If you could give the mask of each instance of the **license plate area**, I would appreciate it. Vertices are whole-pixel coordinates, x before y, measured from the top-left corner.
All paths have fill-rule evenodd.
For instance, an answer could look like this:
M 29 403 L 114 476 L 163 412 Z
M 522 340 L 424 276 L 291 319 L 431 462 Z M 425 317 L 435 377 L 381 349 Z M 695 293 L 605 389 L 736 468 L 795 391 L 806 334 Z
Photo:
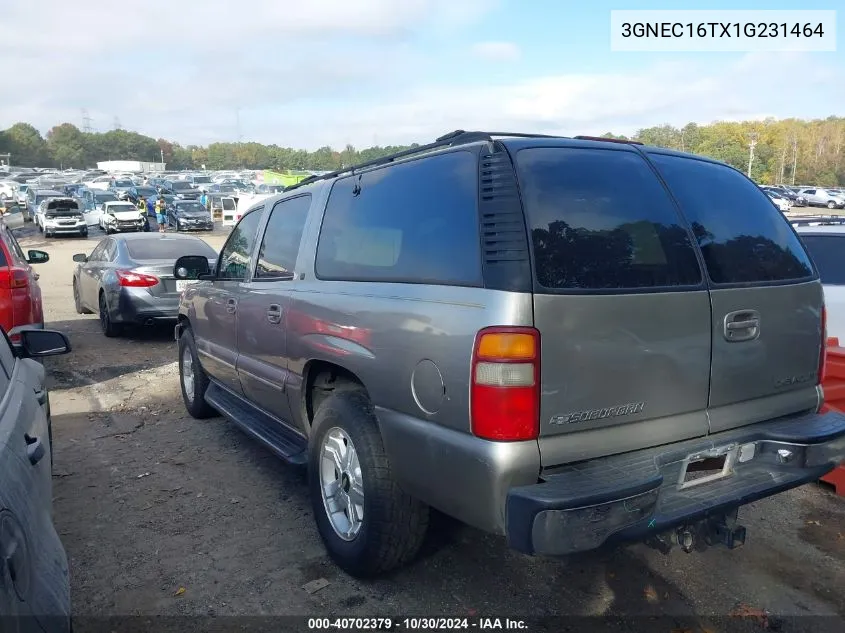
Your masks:
M 678 480 L 678 489 L 685 489 L 719 480 L 730 476 L 734 471 L 734 466 L 738 458 L 740 446 L 733 444 L 695 453 L 685 457 Z

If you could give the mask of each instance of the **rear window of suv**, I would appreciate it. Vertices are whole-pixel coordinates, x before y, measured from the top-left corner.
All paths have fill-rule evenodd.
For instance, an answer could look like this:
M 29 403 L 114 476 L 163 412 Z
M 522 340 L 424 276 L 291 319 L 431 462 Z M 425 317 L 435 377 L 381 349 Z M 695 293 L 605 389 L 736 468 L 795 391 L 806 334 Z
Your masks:
M 689 234 L 666 191 L 644 158 L 631 151 L 552 147 L 519 150 L 516 158 L 518 175 L 533 245 L 537 283 L 546 289 L 553 291 L 596 291 L 650 289 L 698 285 L 702 281 L 700 267 Z
M 758 187 L 744 176 L 730 167 L 697 159 L 663 154 L 653 154 L 649 158 L 654 162 L 691 225 L 704 258 L 710 279 L 717 284 L 740 284 L 793 281 L 812 278 L 814 274 L 810 259 L 787 220 Z

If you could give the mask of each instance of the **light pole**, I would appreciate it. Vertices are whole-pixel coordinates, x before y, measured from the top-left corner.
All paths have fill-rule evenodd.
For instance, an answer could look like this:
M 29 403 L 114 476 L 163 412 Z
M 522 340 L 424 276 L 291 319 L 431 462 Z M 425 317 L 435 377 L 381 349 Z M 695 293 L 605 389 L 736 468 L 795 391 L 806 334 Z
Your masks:
M 752 133 L 751 137 L 749 149 L 749 158 L 747 174 L 748 177 L 751 178 L 751 172 L 754 156 L 754 150 L 757 143 L 757 135 Z

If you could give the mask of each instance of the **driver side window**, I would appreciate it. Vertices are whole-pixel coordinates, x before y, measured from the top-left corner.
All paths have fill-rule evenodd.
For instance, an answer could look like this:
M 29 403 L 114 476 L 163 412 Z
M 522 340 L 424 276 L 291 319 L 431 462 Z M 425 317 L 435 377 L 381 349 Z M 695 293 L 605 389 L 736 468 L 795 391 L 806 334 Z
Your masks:
M 242 281 L 246 279 L 249 273 L 249 267 L 251 256 L 255 246 L 257 230 L 262 216 L 262 207 L 246 213 L 233 230 L 221 252 L 218 263 L 217 278 L 221 279 Z

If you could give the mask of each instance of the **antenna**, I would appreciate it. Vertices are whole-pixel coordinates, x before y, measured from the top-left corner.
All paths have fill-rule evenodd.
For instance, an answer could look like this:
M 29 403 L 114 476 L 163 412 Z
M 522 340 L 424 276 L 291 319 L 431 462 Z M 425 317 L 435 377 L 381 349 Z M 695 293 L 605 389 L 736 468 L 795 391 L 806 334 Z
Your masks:
M 82 110 L 83 132 L 88 133 L 92 133 L 92 125 L 91 127 L 92 120 L 89 115 L 88 110 L 83 108 Z

